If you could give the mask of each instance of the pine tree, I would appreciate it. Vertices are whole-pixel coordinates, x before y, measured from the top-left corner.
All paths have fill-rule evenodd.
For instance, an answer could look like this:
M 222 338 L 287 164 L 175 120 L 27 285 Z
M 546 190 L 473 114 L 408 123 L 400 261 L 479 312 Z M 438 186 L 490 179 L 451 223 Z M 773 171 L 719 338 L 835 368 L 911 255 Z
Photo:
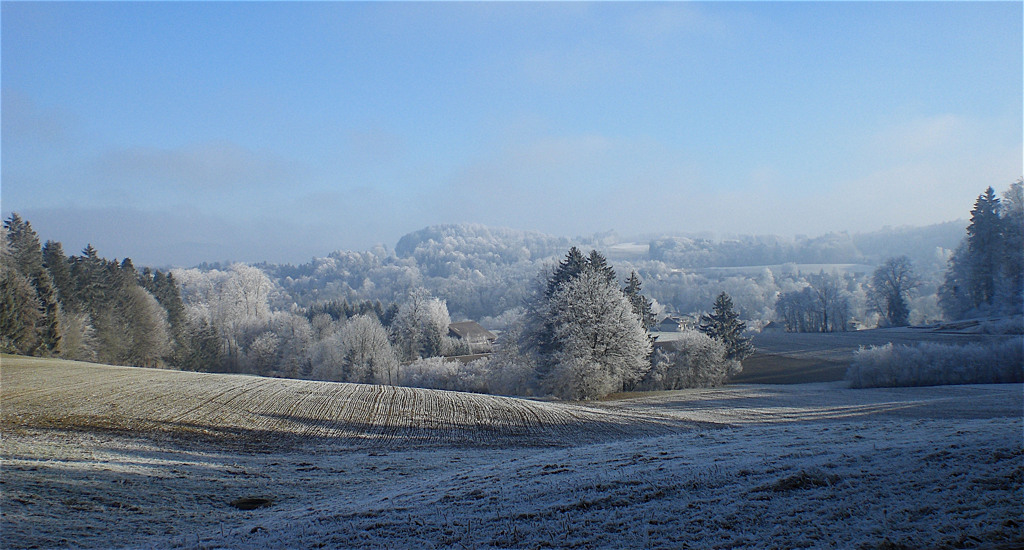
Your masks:
M 739 320 L 739 315 L 733 308 L 733 302 L 726 292 L 722 292 L 716 299 L 711 314 L 701 315 L 699 330 L 710 337 L 722 341 L 726 347 L 727 359 L 741 361 L 753 353 L 754 349 L 748 338 L 744 338 L 742 334 L 745 329 L 745 323 Z
M 971 222 L 967 229 L 967 235 L 951 258 L 942 284 L 939 289 L 939 303 L 946 318 L 957 319 L 974 315 L 996 313 L 1002 311 L 1020 313 L 1024 297 L 1024 180 L 1019 180 L 1010 186 L 1001 203 L 991 186 L 979 195 L 971 212 Z
M 40 306 L 35 290 L 27 278 L 5 263 L 0 263 L 0 352 L 33 355 L 41 343 L 36 326 L 41 320 Z

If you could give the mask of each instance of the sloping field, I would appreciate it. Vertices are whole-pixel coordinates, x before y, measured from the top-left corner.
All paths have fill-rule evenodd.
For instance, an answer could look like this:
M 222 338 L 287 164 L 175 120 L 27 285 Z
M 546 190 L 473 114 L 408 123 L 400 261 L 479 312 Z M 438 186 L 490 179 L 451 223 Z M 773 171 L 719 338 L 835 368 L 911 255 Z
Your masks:
M 325 443 L 370 446 L 464 445 L 483 446 L 527 445 L 532 446 L 562 445 L 667 433 L 687 426 L 686 422 L 638 413 L 601 411 L 581 406 L 463 393 L 407 388 L 120 367 L 66 361 L 4 356 L 0 368 L 3 430 L 8 431 L 55 428 L 66 431 L 99 431 L 264 445 Z
M 744 548 L 976 548 L 1024 548 L 1024 452 L 1021 384 L 851 390 L 839 384 L 758 385 L 640 394 L 583 406 L 420 390 L 110 367 L 5 357 L 0 368 L 1 421 L 0 548 Z

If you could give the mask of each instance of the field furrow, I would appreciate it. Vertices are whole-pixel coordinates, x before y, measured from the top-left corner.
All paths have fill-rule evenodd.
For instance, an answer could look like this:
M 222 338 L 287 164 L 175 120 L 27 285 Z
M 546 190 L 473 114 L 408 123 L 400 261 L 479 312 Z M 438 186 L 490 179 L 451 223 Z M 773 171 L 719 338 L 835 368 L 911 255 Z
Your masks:
M 593 409 L 571 404 L 550 403 L 475 394 L 373 385 L 364 385 L 122 367 L 5 356 L 0 366 L 2 377 L 2 424 L 4 431 L 42 429 L 81 430 L 108 430 L 138 436 L 154 435 L 207 440 L 212 438 L 264 445 L 314 443 L 334 441 L 360 447 L 461 445 L 482 446 L 528 445 L 556 446 L 664 433 L 669 429 L 686 429 L 693 424 L 680 420 L 669 426 L 662 420 L 648 420 L 646 414 Z

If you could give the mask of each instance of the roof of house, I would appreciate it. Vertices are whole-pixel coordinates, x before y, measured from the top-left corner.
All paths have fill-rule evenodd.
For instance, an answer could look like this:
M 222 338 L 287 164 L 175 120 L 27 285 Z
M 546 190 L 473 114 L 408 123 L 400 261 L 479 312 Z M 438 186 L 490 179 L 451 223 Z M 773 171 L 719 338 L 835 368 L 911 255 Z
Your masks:
M 480 339 L 495 340 L 497 337 L 478 323 L 474 321 L 463 321 L 465 322 L 451 323 L 449 326 L 449 331 L 456 336 L 462 339 Z

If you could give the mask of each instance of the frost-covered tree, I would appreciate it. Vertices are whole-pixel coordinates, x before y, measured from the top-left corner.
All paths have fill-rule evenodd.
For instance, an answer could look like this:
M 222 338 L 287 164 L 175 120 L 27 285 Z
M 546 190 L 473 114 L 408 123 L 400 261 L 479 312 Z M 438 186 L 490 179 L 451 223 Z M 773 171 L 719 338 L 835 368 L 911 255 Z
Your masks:
M 61 356 L 67 359 L 83 361 L 96 361 L 99 344 L 89 315 L 85 313 L 79 313 L 62 311 L 62 325 Z
M 564 399 L 595 399 L 615 391 L 633 388 L 649 367 L 648 357 L 651 347 L 642 323 L 623 293 L 602 272 L 585 270 L 581 274 L 560 286 L 548 303 L 548 314 L 554 329 L 554 337 L 559 345 L 554 357 L 554 366 L 544 381 L 545 388 L 554 395 Z
M 561 286 L 579 275 L 587 266 L 587 260 L 576 246 L 572 246 L 568 252 L 565 258 L 558 264 L 548 280 L 544 296 L 549 299 Z
M 738 370 L 738 362 L 729 360 L 724 343 L 699 331 L 687 330 L 680 334 L 679 338 L 655 350 L 652 361 L 652 367 L 645 377 L 641 387 L 648 390 L 672 390 L 690 388 L 722 386 L 729 374 Z
M 749 339 L 742 336 L 746 328 L 745 323 L 739 320 L 739 314 L 734 310 L 732 301 L 728 294 L 721 292 L 715 300 L 711 314 L 701 315 L 699 330 L 711 338 L 721 341 L 725 347 L 727 360 L 741 361 L 753 353 L 754 349 Z
M 345 322 L 339 333 L 343 346 L 342 358 L 346 381 L 352 382 L 396 385 L 399 380 L 399 363 L 386 331 L 377 318 L 372 315 L 358 315 Z
M 122 357 L 117 358 L 119 363 L 140 366 L 154 367 L 162 364 L 163 358 L 169 355 L 172 350 L 169 325 L 166 312 L 149 292 L 137 285 L 128 284 L 123 288 L 126 295 L 124 299 L 124 317 L 123 332 L 125 339 Z
M 272 374 L 278 362 L 278 349 L 282 340 L 276 334 L 270 331 L 266 331 L 257 335 L 245 349 L 245 360 L 248 367 L 248 372 L 263 375 L 268 375 Z
M 36 328 L 43 318 L 39 301 L 35 290 L 28 279 L 6 261 L 0 261 L 0 349 L 4 352 L 31 355 L 39 348 L 40 338 Z
M 896 327 L 908 325 L 910 316 L 909 297 L 910 292 L 919 285 L 919 280 L 913 268 L 911 260 L 906 255 L 886 259 L 873 273 L 868 291 L 868 296 L 874 309 L 879 313 L 885 325 Z
M 60 303 L 49 272 L 44 266 L 42 250 L 38 236 L 28 221 L 24 220 L 15 212 L 3 223 L 7 250 L 5 262 L 28 281 L 35 292 L 41 315 L 35 323 L 35 330 L 39 338 L 39 345 L 32 350 L 32 354 L 53 355 L 59 353 L 61 333 L 60 322 Z
M 1010 185 L 1002 204 L 991 187 L 978 197 L 971 212 L 971 222 L 967 229 L 967 235 L 951 258 L 943 282 L 938 291 L 940 305 L 946 317 L 953 319 L 1004 312 L 1019 313 L 1024 299 L 1024 274 L 1024 201 L 1023 180 Z
M 526 396 L 535 395 L 538 391 L 536 355 L 528 352 L 529 346 L 522 345 L 527 328 L 524 312 L 520 311 L 518 317 L 509 321 L 505 330 L 501 332 L 496 343 L 496 349 L 487 362 L 487 367 L 489 378 L 488 385 L 492 393 L 515 396 Z
M 221 351 L 217 354 L 221 359 L 221 365 L 216 370 L 231 372 L 244 372 L 252 362 L 247 360 L 248 349 L 262 333 L 270 331 L 271 310 L 270 299 L 275 290 L 274 284 L 264 272 L 258 268 L 236 262 L 227 270 L 201 270 L 197 269 L 175 270 L 170 274 L 180 283 L 181 296 L 192 331 L 200 331 L 206 336 L 210 335 L 205 325 L 221 338 Z M 270 348 L 268 336 L 261 344 L 264 350 Z M 266 360 L 267 352 L 260 355 Z
M 809 277 L 805 286 L 782 293 L 777 300 L 775 308 L 777 317 L 782 321 L 789 332 L 831 332 L 848 330 L 851 314 L 849 292 L 844 289 L 840 275 L 822 273 Z
M 308 319 L 297 311 L 279 311 L 272 314 L 269 323 L 270 330 L 279 338 L 278 355 L 278 360 L 273 373 L 278 376 L 297 378 L 308 376 L 311 369 L 310 356 L 313 339 L 313 331 Z
M 999 213 L 1000 207 L 999 200 L 992 187 L 988 187 L 978 198 L 971 213 L 971 222 L 967 229 L 967 241 L 971 274 L 968 291 L 976 305 L 991 304 L 996 292 L 997 279 L 1000 273 L 1000 265 L 1002 257 L 1002 223 Z
M 1007 311 L 1020 313 L 1024 304 L 1024 177 L 1012 184 L 1004 194 L 1001 204 L 1001 216 L 1003 227 L 1003 243 L 1001 253 L 1002 273 L 1002 283 L 997 288 L 997 295 Z
M 400 355 L 404 360 L 441 355 L 444 350 L 445 339 L 451 322 L 446 303 L 442 300 L 432 297 L 426 289 L 419 288 L 411 292 L 404 303 L 400 306 L 391 327 Z

